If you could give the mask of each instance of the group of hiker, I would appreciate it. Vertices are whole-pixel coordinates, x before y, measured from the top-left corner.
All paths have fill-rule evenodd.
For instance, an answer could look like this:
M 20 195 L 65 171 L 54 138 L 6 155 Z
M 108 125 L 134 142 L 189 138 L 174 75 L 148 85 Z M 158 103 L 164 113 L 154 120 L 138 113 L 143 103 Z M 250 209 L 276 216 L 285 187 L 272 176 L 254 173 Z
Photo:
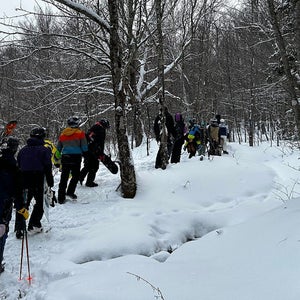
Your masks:
M 16 210 L 15 225 L 16 238 L 20 239 L 24 238 L 24 233 L 32 234 L 44 231 L 41 222 L 44 212 L 44 197 L 45 187 L 50 188 L 54 187 L 53 165 L 61 170 L 57 201 L 61 204 L 65 203 L 67 197 L 73 199 L 77 199 L 75 192 L 77 183 L 83 184 L 84 180 L 87 187 L 94 187 L 98 184 L 94 182 L 97 171 L 99 167 L 99 161 L 105 159 L 104 147 L 106 131 L 110 126 L 108 119 L 102 119 L 96 122 L 86 133 L 80 129 L 81 121 L 79 117 L 73 116 L 67 120 L 67 127 L 61 132 L 56 147 L 51 141 L 47 140 L 47 132 L 45 128 L 41 127 L 37 127 L 32 129 L 25 145 L 17 152 L 19 145 L 19 140 L 15 137 L 11 136 L 3 137 L 0 150 L 0 274 L 4 271 L 3 257 L 4 249 L 9 230 L 9 224 L 12 216 L 13 206 Z M 29 206 L 33 198 L 36 200 L 29 218 L 29 210 Z M 81 170 L 81 163 L 83 157 L 84 164 Z M 28 218 L 28 226 L 26 229 L 26 221 Z
M 181 113 L 176 113 L 173 118 L 166 107 L 160 109 L 160 111 L 154 122 L 154 131 L 157 143 L 161 143 L 163 134 L 164 134 L 167 145 L 168 157 L 171 163 L 176 163 L 180 162 L 182 148 L 188 152 L 190 158 L 198 154 L 202 161 L 207 151 L 208 156 L 217 155 L 228 154 L 227 143 L 229 136 L 229 128 L 224 119 L 218 114 L 207 123 L 203 121 L 198 122 L 195 117 L 189 120 L 188 124 L 185 124 L 183 116 Z M 161 158 L 158 152 L 155 163 L 155 168 L 161 168 L 162 166 Z
M 104 147 L 106 136 L 106 130 L 111 127 L 108 119 L 102 119 L 98 121 L 85 132 L 80 128 L 81 119 L 75 115 L 67 119 L 67 127 L 59 134 L 57 146 L 47 138 L 47 130 L 42 127 L 36 127 L 32 129 L 25 145 L 17 152 L 19 145 L 19 140 L 11 135 L 3 138 L 0 149 L 0 273 L 4 271 L 3 258 L 4 249 L 9 229 L 9 224 L 14 206 L 16 210 L 15 223 L 16 238 L 24 239 L 24 233 L 32 234 L 44 231 L 41 222 L 44 212 L 45 189 L 54 187 L 53 166 L 60 169 L 60 181 L 58 187 L 57 202 L 64 205 L 67 196 L 73 200 L 77 199 L 76 188 L 78 182 L 82 185 L 85 180 L 86 187 L 95 187 L 99 185 L 94 181 L 99 167 L 99 161 L 103 162 L 112 173 L 116 174 L 118 170 L 116 165 L 109 163 L 110 158 L 104 153 Z M 190 158 L 198 154 L 202 160 L 206 152 L 210 155 L 228 154 L 227 149 L 228 127 L 219 114 L 208 123 L 203 121 L 199 122 L 193 117 L 186 125 L 182 113 L 176 113 L 173 117 L 164 106 L 154 121 L 154 134 L 157 142 L 162 142 L 163 134 L 166 142 L 168 158 L 172 164 L 180 162 L 182 148 L 188 152 Z M 161 158 L 157 155 L 155 168 L 161 168 Z M 32 198 L 36 200 L 29 218 L 29 209 Z M 8 134 L 12 132 L 12 127 L 8 127 Z M 26 221 L 28 217 L 28 226 L 26 229 Z M 80 167 L 83 158 L 83 168 Z M 13 122 L 10 126 L 16 126 Z

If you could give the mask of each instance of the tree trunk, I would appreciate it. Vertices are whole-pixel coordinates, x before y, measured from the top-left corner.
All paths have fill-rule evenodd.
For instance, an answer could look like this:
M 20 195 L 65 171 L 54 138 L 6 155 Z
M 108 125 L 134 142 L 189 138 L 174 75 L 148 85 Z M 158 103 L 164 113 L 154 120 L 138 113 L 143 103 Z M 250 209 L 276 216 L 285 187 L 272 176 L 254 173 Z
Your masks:
M 299 139 L 300 121 L 300 104 L 297 95 L 297 84 L 296 80 L 293 75 L 289 62 L 285 44 L 283 37 L 281 33 L 277 16 L 275 9 L 273 0 L 268 0 L 268 4 L 271 21 L 275 37 L 279 50 L 280 56 L 282 60 L 284 70 L 287 80 L 287 88 L 290 94 L 291 98 L 291 106 L 294 113 L 295 121 L 295 134 L 297 139 Z M 299 9 L 299 3 L 295 5 L 295 8 Z M 296 20 L 296 22 L 299 27 L 299 20 Z
M 136 177 L 127 135 L 127 125 L 125 105 L 126 103 L 126 96 L 124 92 L 124 88 L 121 83 L 122 57 L 121 45 L 118 30 L 118 16 L 117 1 L 115 0 L 108 1 L 110 20 L 111 27 L 110 32 L 110 53 L 111 69 L 115 103 L 115 112 L 116 132 L 121 165 L 120 167 L 121 179 L 121 184 L 122 194 L 124 198 L 135 198 L 137 186 L 136 183 Z
M 158 84 L 159 90 L 158 94 L 159 100 L 163 114 L 164 116 L 165 106 L 165 101 L 164 97 L 165 95 L 164 72 L 164 55 L 163 44 L 162 21 L 163 13 L 161 0 L 155 0 L 156 9 L 157 33 L 158 39 L 157 44 L 158 66 Z M 162 118 L 162 129 L 163 127 L 160 143 L 158 155 L 160 156 L 161 164 L 161 169 L 166 169 L 168 164 L 168 160 L 167 137 L 168 139 L 165 123 L 166 125 L 166 118 Z

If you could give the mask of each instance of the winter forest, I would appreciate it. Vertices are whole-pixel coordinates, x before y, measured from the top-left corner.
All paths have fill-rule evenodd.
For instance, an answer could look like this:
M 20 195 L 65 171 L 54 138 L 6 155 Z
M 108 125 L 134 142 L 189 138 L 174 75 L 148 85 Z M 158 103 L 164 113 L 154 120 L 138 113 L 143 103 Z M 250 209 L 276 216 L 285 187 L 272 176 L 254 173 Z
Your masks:
M 130 154 L 131 150 L 153 137 L 153 121 L 161 106 L 166 106 L 172 114 L 180 111 L 186 120 L 193 117 L 206 122 L 217 114 L 221 114 L 229 124 L 231 141 L 248 143 L 251 147 L 263 139 L 276 143 L 281 139 L 299 141 L 300 119 L 300 4 L 299 0 L 247 0 L 235 2 L 219 0 L 38 0 L 34 11 L 23 11 L 22 18 L 1 17 L 0 64 L 0 120 L 2 125 L 11 120 L 18 120 L 17 135 L 25 142 L 32 127 L 36 125 L 46 127 L 52 140 L 56 141 L 69 116 L 78 115 L 84 122 L 83 127 L 91 126 L 95 120 L 105 116 L 111 121 L 112 127 L 106 142 L 111 153 L 121 161 L 121 177 L 122 193 L 125 198 L 134 198 L 136 191 L 135 171 Z

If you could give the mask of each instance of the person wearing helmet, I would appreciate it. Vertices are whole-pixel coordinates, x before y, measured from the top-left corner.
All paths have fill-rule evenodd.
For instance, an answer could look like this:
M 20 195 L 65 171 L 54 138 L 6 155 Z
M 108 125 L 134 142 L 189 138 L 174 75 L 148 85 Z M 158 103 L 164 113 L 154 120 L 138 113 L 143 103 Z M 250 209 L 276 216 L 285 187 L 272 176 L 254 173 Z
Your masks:
M 227 137 L 229 132 L 228 127 L 223 118 L 222 119 L 221 117 L 219 126 L 220 140 L 220 145 L 222 149 L 224 154 L 228 154 L 227 145 Z
M 46 130 L 42 127 L 35 127 L 30 133 L 30 137 L 27 141 L 27 143 L 19 152 L 17 156 L 18 165 L 21 171 L 24 191 L 27 191 L 27 195 L 26 204 L 28 208 L 33 197 L 35 200 L 35 204 L 28 223 L 28 233 L 32 234 L 44 231 L 43 230 L 41 222 L 44 212 L 43 206 L 44 184 L 45 178 L 49 187 L 53 187 L 54 181 L 52 172 L 51 151 L 44 146 L 44 139 L 46 135 Z M 15 229 L 17 238 L 22 238 L 22 222 L 16 216 L 16 222 Z
M 43 127 L 35 127 L 37 128 L 33 128 L 30 133 L 30 137 L 34 138 L 43 139 L 46 137 L 46 129 Z
M 79 128 L 81 121 L 78 116 L 71 116 L 67 121 L 68 127 L 63 130 L 59 137 L 57 145 L 57 149 L 61 156 L 61 174 L 58 192 L 58 202 L 61 204 L 65 203 L 66 197 L 67 196 L 74 200 L 78 199 L 76 193 L 75 195 L 76 186 L 79 180 L 80 171 L 82 156 L 86 156 L 88 149 L 86 137 L 84 132 Z M 69 182 L 70 176 L 71 178 Z
M 1 274 L 4 270 L 3 258 L 4 250 L 9 230 L 9 224 L 12 216 L 13 204 L 16 208 L 16 210 L 20 216 L 23 220 L 28 218 L 28 212 L 26 208 L 24 208 L 22 197 L 22 189 L 21 178 L 20 174 L 15 157 L 19 144 L 18 138 L 13 137 L 9 137 L 3 141 L 0 150 L 0 272 Z
M 80 118 L 76 116 L 71 116 L 73 117 L 68 118 L 67 123 L 70 128 L 79 128 L 81 122 Z
M 104 156 L 104 147 L 106 135 L 106 131 L 110 126 L 110 122 L 106 119 L 102 119 L 97 122 L 87 131 L 86 136 L 88 144 L 88 153 L 84 159 L 84 166 L 80 172 L 80 176 L 79 180 L 81 185 L 87 175 L 87 177 L 85 185 L 88 187 L 94 187 L 99 185 L 94 182 L 97 172 L 99 168 L 99 159 L 102 160 L 102 156 Z

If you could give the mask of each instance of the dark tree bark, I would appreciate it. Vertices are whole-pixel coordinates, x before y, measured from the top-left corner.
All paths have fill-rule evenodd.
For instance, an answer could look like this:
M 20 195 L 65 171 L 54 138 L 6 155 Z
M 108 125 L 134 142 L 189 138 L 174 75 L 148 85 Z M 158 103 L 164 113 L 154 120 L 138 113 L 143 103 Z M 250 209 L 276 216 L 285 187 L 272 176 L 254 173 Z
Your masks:
M 277 45 L 278 45 L 280 55 L 283 65 L 284 72 L 287 78 L 286 83 L 288 91 L 291 97 L 291 107 L 292 107 L 295 119 L 296 131 L 296 136 L 299 140 L 300 120 L 300 105 L 297 94 L 299 94 L 299 90 L 297 87 L 297 82 L 295 78 L 292 73 L 287 54 L 285 42 L 282 35 L 280 28 L 278 19 L 273 0 L 268 0 L 268 6 L 272 25 Z M 295 6 L 299 9 L 299 3 Z M 298 26 L 300 21 L 297 21 Z

